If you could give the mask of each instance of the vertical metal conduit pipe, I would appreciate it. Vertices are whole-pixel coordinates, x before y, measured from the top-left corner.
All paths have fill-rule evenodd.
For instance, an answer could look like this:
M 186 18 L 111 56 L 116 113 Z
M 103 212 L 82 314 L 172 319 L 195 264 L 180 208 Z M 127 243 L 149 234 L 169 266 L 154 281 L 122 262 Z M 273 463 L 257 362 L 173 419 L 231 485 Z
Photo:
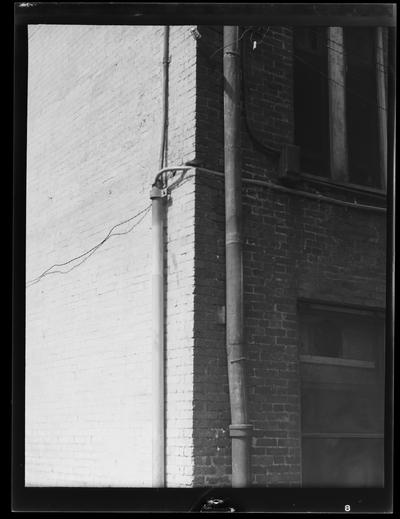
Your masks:
M 164 387 L 165 383 L 164 376 L 164 234 L 163 230 L 164 224 L 164 196 L 162 178 L 157 176 L 151 190 L 150 197 L 152 201 L 152 487 L 165 487 L 165 394 Z M 168 119 L 168 77 L 169 55 L 169 26 L 164 27 L 163 48 L 162 125 L 159 165 L 160 171 L 165 165 Z
M 152 487 L 164 487 L 165 464 L 164 445 L 165 441 L 164 422 L 164 306 L 163 302 L 164 296 L 164 284 L 163 261 L 164 257 L 163 228 L 163 202 L 162 191 L 158 186 L 154 185 L 151 190 L 152 210 Z
M 251 477 L 250 469 L 249 441 L 251 434 L 252 426 L 248 424 L 245 373 L 245 360 L 243 344 L 243 277 L 242 254 L 242 218 L 240 144 L 240 107 L 239 28 L 235 26 L 224 26 L 224 53 L 223 64 L 224 86 L 224 149 L 225 171 L 226 251 L 226 338 L 229 390 L 231 417 L 230 433 L 232 444 L 232 487 L 245 487 L 250 486 Z
M 396 338 L 395 320 L 396 310 L 395 290 L 396 282 L 396 221 L 397 217 L 396 196 L 397 192 L 396 167 L 396 132 L 397 122 L 396 117 L 397 95 L 396 83 L 397 61 L 397 27 L 388 27 L 388 110 L 387 114 L 388 128 L 388 136 L 387 143 L 388 147 L 387 164 L 388 169 L 387 186 L 388 208 L 388 243 L 387 270 L 390 274 L 388 281 L 387 304 L 387 332 L 385 368 L 385 387 L 386 391 L 385 408 L 385 424 L 387 432 L 385 444 L 385 461 L 387 468 L 385 472 L 385 486 L 389 486 L 393 480 L 393 468 L 392 464 L 393 454 L 394 431 L 393 426 L 393 408 L 394 394 L 393 390 L 394 372 L 394 350 Z

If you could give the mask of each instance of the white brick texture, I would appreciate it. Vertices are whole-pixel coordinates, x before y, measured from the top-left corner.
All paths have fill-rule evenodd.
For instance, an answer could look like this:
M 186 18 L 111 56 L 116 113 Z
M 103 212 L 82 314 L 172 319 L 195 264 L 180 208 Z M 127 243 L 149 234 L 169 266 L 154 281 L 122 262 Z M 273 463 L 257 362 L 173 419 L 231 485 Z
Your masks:
M 26 290 L 26 486 L 99 486 L 128 487 L 151 486 L 151 215 L 149 211 L 135 229 L 124 235 L 114 236 L 84 262 L 71 270 L 79 261 L 54 269 L 62 272 L 44 277 Z M 31 281 L 53 264 L 65 262 L 98 244 L 113 226 L 135 214 L 150 204 L 149 193 L 158 165 L 161 129 L 162 83 L 161 79 L 163 28 L 146 26 L 84 26 L 38 25 L 29 27 L 27 170 L 26 279 Z M 194 183 L 190 181 L 175 190 L 168 208 L 166 259 L 168 276 L 166 297 L 168 321 L 167 338 L 167 474 L 171 486 L 191 485 L 191 451 L 193 328 L 193 253 Z M 180 162 L 194 155 L 195 85 L 195 45 L 186 27 L 171 27 L 171 78 L 178 86 L 171 91 L 169 148 L 172 160 Z M 115 232 L 126 232 L 136 220 L 118 228 Z

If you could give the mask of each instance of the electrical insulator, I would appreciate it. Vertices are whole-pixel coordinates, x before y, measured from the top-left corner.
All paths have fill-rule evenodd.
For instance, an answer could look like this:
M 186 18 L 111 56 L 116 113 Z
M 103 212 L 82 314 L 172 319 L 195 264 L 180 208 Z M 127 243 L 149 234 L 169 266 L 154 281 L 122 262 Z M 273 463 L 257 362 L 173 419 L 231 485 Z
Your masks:
M 196 27 L 192 27 L 191 29 L 190 27 L 190 32 L 194 39 L 197 40 L 201 38 L 201 34 L 200 33 L 197 29 Z

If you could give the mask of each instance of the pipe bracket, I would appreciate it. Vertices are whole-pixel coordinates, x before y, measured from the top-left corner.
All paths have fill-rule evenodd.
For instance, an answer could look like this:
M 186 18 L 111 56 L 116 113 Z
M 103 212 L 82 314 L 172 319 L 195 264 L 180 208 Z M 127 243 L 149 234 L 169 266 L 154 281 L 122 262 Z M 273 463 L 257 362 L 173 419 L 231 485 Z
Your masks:
M 242 357 L 235 359 L 231 359 L 230 361 L 231 365 L 233 363 L 246 361 L 247 360 L 246 357 Z
M 236 57 L 240 57 L 240 53 L 236 51 L 232 50 L 226 50 L 224 54 L 230 56 Z
M 249 437 L 252 435 L 253 429 L 253 425 L 249 424 L 232 424 L 230 425 L 229 426 L 229 431 L 230 437 Z
M 237 232 L 227 232 L 226 235 L 225 239 L 225 243 L 226 245 L 237 244 L 241 244 L 242 242 L 242 238 L 241 233 Z
M 168 193 L 167 189 L 161 189 L 159 188 L 155 185 L 153 185 L 150 191 L 150 199 L 153 199 L 162 198 L 166 197 Z

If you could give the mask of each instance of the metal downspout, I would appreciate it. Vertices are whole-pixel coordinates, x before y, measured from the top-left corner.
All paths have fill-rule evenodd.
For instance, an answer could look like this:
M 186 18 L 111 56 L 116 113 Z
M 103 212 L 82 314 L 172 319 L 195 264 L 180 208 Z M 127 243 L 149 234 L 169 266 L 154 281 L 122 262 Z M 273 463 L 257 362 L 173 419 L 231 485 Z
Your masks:
M 150 197 L 152 201 L 152 400 L 152 487 L 165 487 L 165 404 L 164 387 L 165 383 L 164 376 L 164 234 L 163 230 L 164 224 L 164 196 L 162 176 L 157 175 L 151 190 Z M 169 55 L 169 26 L 164 26 L 163 49 L 162 126 L 159 165 L 160 171 L 165 166 L 168 120 L 168 77 Z
M 242 254 L 242 218 L 240 146 L 240 109 L 239 28 L 235 26 L 224 26 L 224 55 L 223 62 L 224 84 L 224 148 L 225 170 L 226 250 L 226 338 L 229 390 L 231 417 L 230 433 L 232 444 L 232 487 L 249 487 L 251 480 L 250 465 L 249 440 L 251 436 L 252 426 L 248 424 L 245 373 L 245 360 L 243 344 L 243 277 Z

